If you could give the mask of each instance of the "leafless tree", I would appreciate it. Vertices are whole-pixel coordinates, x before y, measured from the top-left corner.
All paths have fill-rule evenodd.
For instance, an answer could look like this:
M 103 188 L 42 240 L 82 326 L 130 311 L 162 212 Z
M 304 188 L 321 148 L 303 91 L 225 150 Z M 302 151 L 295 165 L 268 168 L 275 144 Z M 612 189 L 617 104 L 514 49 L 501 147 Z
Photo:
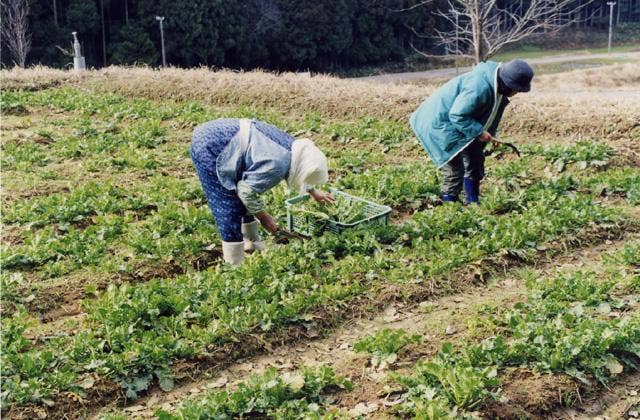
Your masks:
M 66 48 L 59 46 L 61 45 L 56 45 L 56 48 L 60 51 L 61 51 L 63 55 L 73 58 L 74 57 L 73 44 L 67 50 Z
M 31 35 L 29 31 L 28 24 L 29 5 L 28 0 L 0 0 L 1 17 L 0 26 L 0 33 L 3 39 L 3 42 L 7 47 L 14 57 L 15 63 L 21 67 L 25 66 L 27 56 L 31 48 Z
M 439 10 L 436 14 L 448 22 L 449 30 L 444 31 L 436 30 L 435 38 L 438 44 L 458 56 L 473 58 L 477 62 L 485 61 L 509 44 L 515 43 L 539 32 L 554 32 L 575 23 L 579 18 L 581 10 L 594 0 L 583 1 L 576 5 L 576 0 L 529 0 L 528 5 L 520 3 L 520 7 L 500 8 L 497 0 L 447 0 L 448 7 L 446 11 Z M 416 49 L 421 54 L 432 57 L 433 55 L 426 54 Z

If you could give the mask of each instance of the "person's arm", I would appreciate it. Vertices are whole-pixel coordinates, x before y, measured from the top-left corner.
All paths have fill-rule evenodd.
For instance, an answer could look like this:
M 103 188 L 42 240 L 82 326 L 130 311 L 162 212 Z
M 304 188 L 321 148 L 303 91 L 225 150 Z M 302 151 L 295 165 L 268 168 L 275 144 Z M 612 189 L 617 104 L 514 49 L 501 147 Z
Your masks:
M 272 233 L 274 233 L 278 230 L 278 226 L 276 221 L 270 214 L 263 210 L 255 214 L 255 216 L 266 230 Z
M 274 234 L 278 229 L 277 221 L 268 213 L 264 210 L 265 206 L 263 201 L 258 193 L 251 188 L 250 184 L 244 181 L 239 181 L 237 185 L 237 190 L 238 196 L 247 209 L 248 214 L 254 215 L 265 229 Z
M 482 124 L 474 118 L 478 113 L 478 109 L 486 106 L 487 96 L 483 90 L 470 81 L 466 81 L 454 101 L 449 111 L 449 120 L 456 130 L 462 133 L 467 138 L 475 138 L 483 134 L 484 128 Z
M 248 214 L 253 215 L 263 210 L 265 206 L 263 201 L 261 198 L 259 193 L 252 188 L 251 184 L 244 180 L 242 180 L 237 183 L 237 192 L 238 196 L 247 209 Z
M 237 182 L 236 189 L 238 196 L 245 206 L 249 215 L 255 215 L 266 229 L 273 232 L 278 228 L 274 219 L 264 211 L 265 205 L 260 195 L 279 183 L 284 177 L 288 168 L 287 150 L 280 146 L 267 140 L 257 129 L 251 140 L 251 144 L 246 153 L 249 153 L 248 166 L 244 169 L 241 179 Z

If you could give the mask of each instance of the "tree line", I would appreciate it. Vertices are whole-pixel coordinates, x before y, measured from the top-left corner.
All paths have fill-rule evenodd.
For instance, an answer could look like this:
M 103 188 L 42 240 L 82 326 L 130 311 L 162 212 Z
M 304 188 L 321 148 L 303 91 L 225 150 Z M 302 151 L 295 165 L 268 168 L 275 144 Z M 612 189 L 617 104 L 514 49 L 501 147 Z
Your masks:
M 417 50 L 441 53 L 443 47 L 437 36 L 451 29 L 450 21 L 441 16 L 456 0 L 236 0 L 2 0 L 3 15 L 2 66 L 41 64 L 56 67 L 67 67 L 71 61 L 71 32 L 77 32 L 88 67 L 100 67 L 113 64 L 146 64 L 154 66 L 161 64 L 160 31 L 156 16 L 164 16 L 163 25 L 167 64 L 188 68 L 201 65 L 226 68 L 331 71 L 400 60 Z M 6 27 L 11 20 L 5 16 L 11 5 L 29 7 L 26 20 L 29 49 L 21 64 L 9 47 L 16 30 Z M 576 0 L 571 3 L 582 11 L 574 25 L 586 27 L 603 27 L 608 25 L 609 10 L 605 0 Z M 617 0 L 614 22 L 640 21 L 640 0 Z M 535 0 L 496 0 L 496 8 L 516 14 L 521 13 Z

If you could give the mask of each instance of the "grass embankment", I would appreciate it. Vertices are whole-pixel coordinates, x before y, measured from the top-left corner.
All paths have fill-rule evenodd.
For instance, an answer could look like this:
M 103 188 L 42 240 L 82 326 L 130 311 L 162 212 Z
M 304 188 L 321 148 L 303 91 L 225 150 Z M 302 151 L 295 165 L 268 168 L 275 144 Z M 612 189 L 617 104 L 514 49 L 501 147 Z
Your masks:
M 252 111 L 269 109 L 299 119 L 314 115 L 322 121 L 356 121 L 363 118 L 385 121 L 394 120 L 406 125 L 407 118 L 415 109 L 436 87 L 430 86 L 417 88 L 409 85 L 389 85 L 343 80 L 322 76 L 310 78 L 288 73 L 277 75 L 257 71 L 248 73 L 214 72 L 203 69 L 184 70 L 170 69 L 165 70 L 108 68 L 100 71 L 91 71 L 78 75 L 47 69 L 3 72 L 3 88 L 33 89 L 70 84 L 99 93 L 114 93 L 129 97 L 136 97 L 163 101 L 172 100 L 184 102 L 198 101 L 205 105 L 247 107 Z M 511 135 L 536 136 L 542 135 L 599 138 L 626 135 L 637 137 L 639 128 L 636 123 L 637 98 L 628 95 L 596 94 L 603 89 L 612 90 L 637 88 L 640 83 L 637 63 L 602 68 L 581 70 L 555 75 L 542 76 L 534 79 L 533 94 L 517 96 L 507 114 L 502 129 Z M 584 91 L 585 95 L 573 97 L 568 92 Z
M 609 50 L 606 46 L 563 49 L 558 49 L 550 50 L 535 46 L 529 45 L 518 49 L 497 54 L 492 58 L 496 61 L 508 61 L 514 59 L 531 59 L 548 57 L 563 56 L 608 54 Z M 631 52 L 637 52 L 640 48 L 640 44 L 613 46 L 611 49 L 611 54 Z

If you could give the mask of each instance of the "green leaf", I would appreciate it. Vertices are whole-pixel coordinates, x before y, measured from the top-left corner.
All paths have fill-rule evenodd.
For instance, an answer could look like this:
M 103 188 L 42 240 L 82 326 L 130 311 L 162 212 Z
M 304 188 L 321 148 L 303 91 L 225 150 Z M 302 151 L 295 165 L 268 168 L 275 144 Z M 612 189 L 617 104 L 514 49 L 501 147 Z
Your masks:
M 167 392 L 174 388 L 174 381 L 173 377 L 169 368 L 165 367 L 165 368 L 156 369 L 154 372 L 158 380 L 160 388 L 164 391 Z
M 610 356 L 605 363 L 605 366 L 609 371 L 612 375 L 617 375 L 623 372 L 623 367 L 615 357 L 611 356 Z
M 162 390 L 166 392 L 171 391 L 174 387 L 174 381 L 172 377 L 161 377 L 163 378 L 159 378 L 159 385 Z

